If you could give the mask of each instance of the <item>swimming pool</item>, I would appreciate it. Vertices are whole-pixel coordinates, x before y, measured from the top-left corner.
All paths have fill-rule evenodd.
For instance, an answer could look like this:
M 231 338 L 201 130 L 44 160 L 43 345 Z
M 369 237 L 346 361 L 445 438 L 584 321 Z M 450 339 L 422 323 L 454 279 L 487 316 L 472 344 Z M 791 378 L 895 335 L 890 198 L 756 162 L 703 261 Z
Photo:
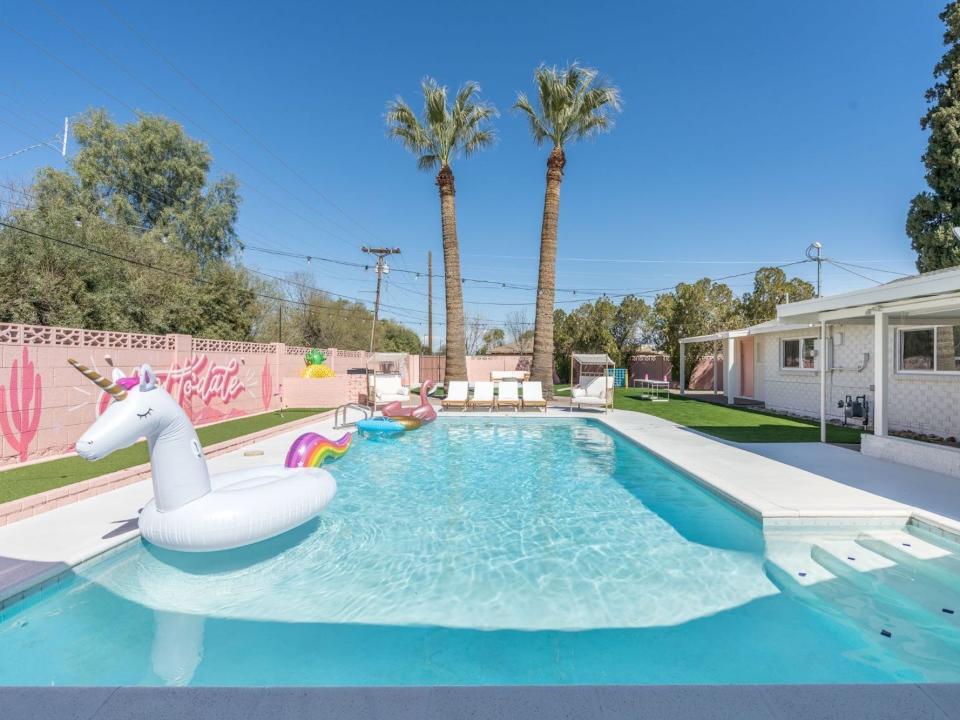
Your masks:
M 960 566 L 951 546 L 917 537 L 915 544 L 935 551 L 924 560 L 877 537 L 765 539 L 760 526 L 639 446 L 595 421 L 539 418 L 446 418 L 398 438 L 359 440 L 348 455 L 330 468 L 339 482 L 339 494 L 317 521 L 287 536 L 241 551 L 211 555 L 176 555 L 137 542 L 97 563 L 79 567 L 71 579 L 0 614 L 0 685 L 334 685 L 957 682 L 960 678 L 960 631 L 956 614 L 944 613 L 960 588 Z M 873 560 L 875 568 L 865 573 L 849 565 Z M 805 558 L 801 577 L 792 564 L 799 554 Z M 855 561 L 837 556 L 856 546 Z

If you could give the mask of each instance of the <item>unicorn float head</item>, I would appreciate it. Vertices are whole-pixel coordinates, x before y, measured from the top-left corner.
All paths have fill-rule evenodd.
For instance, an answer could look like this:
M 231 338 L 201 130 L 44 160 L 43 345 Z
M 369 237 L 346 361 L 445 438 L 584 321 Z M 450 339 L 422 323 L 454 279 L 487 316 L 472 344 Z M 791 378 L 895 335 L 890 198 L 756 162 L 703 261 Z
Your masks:
M 150 457 L 154 495 L 157 510 L 163 512 L 174 510 L 209 493 L 211 489 L 210 477 L 200 442 L 190 420 L 177 402 L 159 383 L 151 367 L 145 364 L 140 367 L 137 377 L 126 377 L 116 368 L 111 380 L 70 358 L 70 364 L 114 399 L 92 426 L 76 442 L 77 453 L 87 460 L 98 460 L 121 448 L 129 447 L 143 437 L 147 440 Z

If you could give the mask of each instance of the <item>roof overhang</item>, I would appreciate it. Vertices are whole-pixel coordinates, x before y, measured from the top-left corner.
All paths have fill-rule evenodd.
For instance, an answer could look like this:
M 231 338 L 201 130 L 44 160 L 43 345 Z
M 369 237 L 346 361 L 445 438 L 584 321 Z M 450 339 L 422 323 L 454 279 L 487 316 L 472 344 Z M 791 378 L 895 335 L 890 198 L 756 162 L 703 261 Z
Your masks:
M 724 331 L 707 335 L 687 337 L 680 340 L 681 344 L 722 341 L 726 339 L 774 333 L 780 333 L 806 329 L 812 327 L 812 323 L 783 323 L 776 321 L 771 321 L 736 330 Z
M 877 311 L 914 319 L 944 320 L 960 317 L 960 267 L 923 274 L 895 281 L 876 287 L 820 298 L 781 305 L 777 306 L 778 320 L 782 322 L 872 322 L 872 317 Z

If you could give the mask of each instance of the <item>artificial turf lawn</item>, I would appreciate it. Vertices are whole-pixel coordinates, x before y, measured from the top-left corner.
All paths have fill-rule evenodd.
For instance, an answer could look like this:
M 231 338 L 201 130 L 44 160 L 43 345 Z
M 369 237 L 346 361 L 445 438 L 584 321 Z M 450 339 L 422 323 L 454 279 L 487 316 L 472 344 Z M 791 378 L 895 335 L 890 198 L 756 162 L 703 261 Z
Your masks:
M 614 409 L 647 413 L 725 440 L 744 443 L 763 442 L 818 442 L 820 437 L 819 423 L 763 411 L 728 406 L 679 397 L 671 394 L 669 402 L 654 402 L 640 398 L 640 390 L 631 388 L 617 388 L 614 397 Z M 829 442 L 848 443 L 860 443 L 861 430 L 827 424 L 827 438 Z M 557 386 L 556 396 L 569 397 L 569 386 Z
M 0 502 L 10 501 L 145 463 L 149 460 L 146 443 L 142 441 L 130 447 L 119 450 L 97 461 L 88 461 L 76 456 L 14 468 L 0 472 Z M 281 416 L 279 412 L 266 413 L 222 422 L 196 429 L 202 446 L 208 446 L 248 434 L 295 421 L 324 412 L 327 408 L 286 409 Z

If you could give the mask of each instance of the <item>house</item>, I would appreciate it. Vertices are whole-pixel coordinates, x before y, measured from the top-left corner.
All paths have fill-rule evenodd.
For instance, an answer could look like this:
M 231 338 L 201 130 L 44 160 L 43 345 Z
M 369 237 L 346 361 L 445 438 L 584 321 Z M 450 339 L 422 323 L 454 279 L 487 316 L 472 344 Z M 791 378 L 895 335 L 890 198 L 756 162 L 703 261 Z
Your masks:
M 506 343 L 490 350 L 490 355 L 532 355 L 533 349 L 533 336 L 522 338 L 517 342 Z
M 721 343 L 723 348 L 726 397 L 729 404 L 742 397 L 762 401 L 768 409 L 816 418 L 821 420 L 821 440 L 825 440 L 827 421 L 843 421 L 848 397 L 854 403 L 859 395 L 866 399 L 867 423 L 874 433 L 863 437 L 862 452 L 960 476 L 960 447 L 952 447 L 960 436 L 960 267 L 895 280 L 872 288 L 780 305 L 775 320 L 747 328 L 681 339 L 680 352 L 683 359 L 687 344 L 699 342 Z M 939 437 L 945 444 L 934 444 L 890 436 L 891 431 Z M 686 387 L 681 359 L 681 388 Z

